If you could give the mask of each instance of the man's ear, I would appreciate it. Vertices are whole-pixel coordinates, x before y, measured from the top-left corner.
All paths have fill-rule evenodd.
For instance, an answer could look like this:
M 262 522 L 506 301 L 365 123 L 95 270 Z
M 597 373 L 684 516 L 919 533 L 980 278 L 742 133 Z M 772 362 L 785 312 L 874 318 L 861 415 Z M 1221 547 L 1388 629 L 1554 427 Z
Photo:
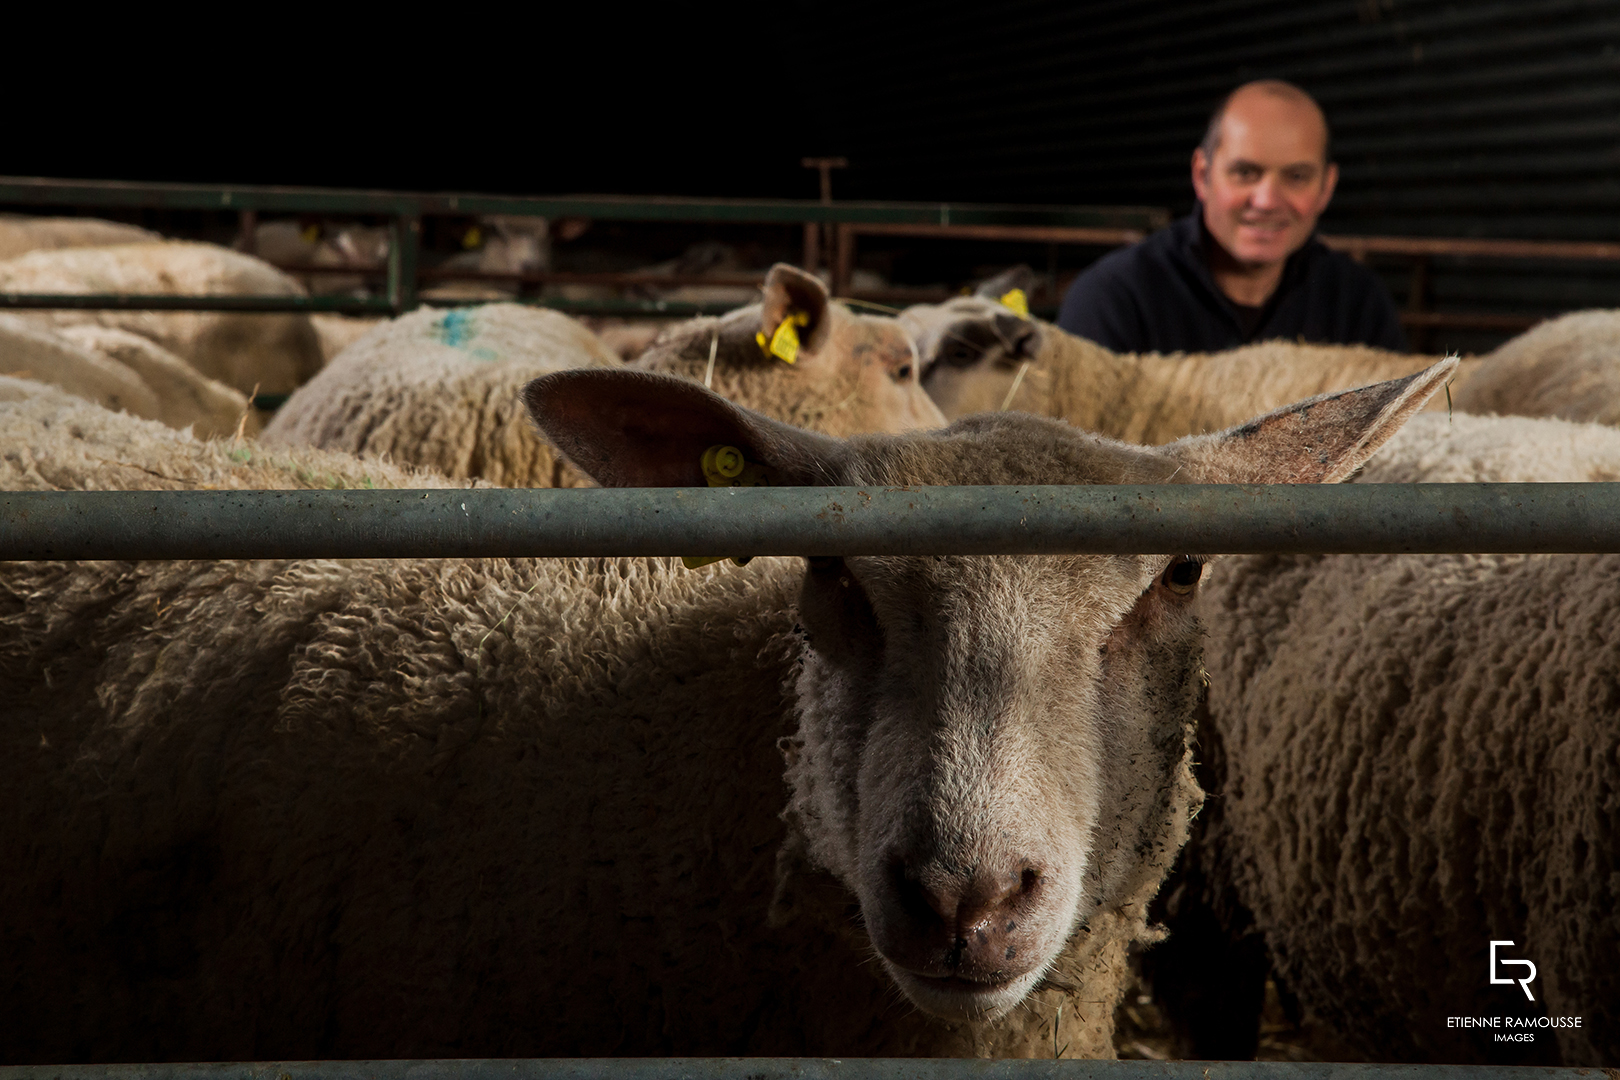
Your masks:
M 1201 147 L 1194 149 L 1191 160 L 1191 182 L 1194 189 L 1196 198 L 1202 203 L 1208 204 L 1209 158 Z
M 1182 465 L 1177 479 L 1186 482 L 1262 484 L 1267 483 L 1334 483 L 1348 478 L 1439 390 L 1458 366 L 1456 358 L 1447 358 L 1414 375 L 1348 391 L 1321 395 L 1282 408 L 1227 431 L 1182 439 L 1163 448 Z
M 1339 169 L 1336 163 L 1329 162 L 1325 167 L 1323 188 L 1315 209 L 1316 215 L 1320 216 L 1326 209 L 1330 203 L 1336 188 L 1339 177 Z
M 1009 292 L 1015 289 L 1022 290 L 1027 296 L 1033 292 L 1036 282 L 1036 276 L 1032 268 L 1024 264 L 1019 264 L 979 284 L 975 290 L 974 295 L 979 297 L 998 301 Z
M 618 369 L 576 369 L 545 376 L 527 383 L 522 394 L 532 417 L 546 437 L 577 466 L 604 487 L 708 486 L 701 462 L 706 449 L 718 445 L 737 447 L 748 463 L 763 466 L 772 485 L 812 486 L 831 482 L 848 452 L 842 441 L 795 428 L 740 407 L 686 379 L 658 373 Z
M 798 315 L 806 316 L 808 322 L 799 328 L 798 335 L 802 347 L 811 352 L 818 351 L 825 342 L 828 332 L 829 294 L 825 285 L 816 277 L 786 263 L 776 263 L 768 273 L 763 287 L 762 320 L 761 330 L 768 340 L 783 320 Z

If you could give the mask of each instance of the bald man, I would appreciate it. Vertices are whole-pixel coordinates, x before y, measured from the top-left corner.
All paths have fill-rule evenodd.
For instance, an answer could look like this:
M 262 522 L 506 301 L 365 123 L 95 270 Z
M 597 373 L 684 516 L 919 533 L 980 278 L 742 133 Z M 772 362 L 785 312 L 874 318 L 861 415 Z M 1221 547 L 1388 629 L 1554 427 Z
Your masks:
M 1319 343 L 1360 343 L 1406 352 L 1407 345 L 1394 304 L 1380 281 L 1364 267 L 1324 246 L 1314 235 L 1317 220 L 1332 199 L 1339 171 L 1330 159 L 1328 126 L 1320 108 L 1304 90 L 1276 79 L 1246 83 L 1230 93 L 1213 114 L 1205 138 L 1192 155 L 1192 183 L 1199 201 L 1193 213 L 1137 244 L 1105 256 L 1077 277 L 1065 296 L 1057 325 L 1120 352 L 1212 351 L 1278 338 Z

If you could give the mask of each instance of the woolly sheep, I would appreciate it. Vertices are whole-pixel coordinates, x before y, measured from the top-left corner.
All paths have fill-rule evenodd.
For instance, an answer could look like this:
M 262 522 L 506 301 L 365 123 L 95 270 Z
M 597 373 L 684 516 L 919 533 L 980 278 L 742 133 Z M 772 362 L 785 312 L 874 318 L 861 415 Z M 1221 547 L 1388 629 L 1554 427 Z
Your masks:
M 92 218 L 0 214 L 0 260 L 8 260 L 32 251 L 84 247 L 96 247 L 163 240 L 160 235 L 136 226 Z
M 60 336 L 100 355 L 115 360 L 135 372 L 156 396 L 158 405 L 156 419 L 176 429 L 190 428 L 198 437 L 205 438 L 235 434 L 254 435 L 260 430 L 260 420 L 243 393 L 206 377 L 184 361 L 148 338 L 122 329 L 88 324 L 60 328 Z
M 12 292 L 302 296 L 298 284 L 263 261 L 218 246 L 200 243 L 164 242 L 34 252 L 0 263 L 0 291 Z M 153 340 L 206 375 L 243 393 L 288 393 L 320 369 L 322 359 L 314 330 L 305 315 L 97 310 L 29 312 L 27 319 L 51 328 L 92 323 L 129 330 Z
M 259 426 L 245 396 L 200 374 L 184 362 L 144 337 L 114 328 L 94 326 L 63 327 L 56 333 L 12 316 L 0 315 L 0 374 L 30 378 L 56 386 L 115 411 L 122 410 L 178 428 L 190 428 L 201 437 L 257 433 Z
M 263 438 L 267 445 L 304 445 L 388 457 L 398 462 L 430 467 L 451 477 L 480 477 L 502 486 L 575 487 L 589 483 L 561 460 L 533 427 L 519 397 L 522 386 L 537 376 L 572 367 L 619 366 L 619 359 L 579 323 L 558 312 L 512 304 L 493 304 L 471 309 L 420 309 L 377 328 L 360 338 L 285 403 L 266 427 Z
M 1245 557 L 1222 565 L 1206 590 L 1211 688 L 1201 756 L 1214 765 L 1211 806 L 1187 855 L 1197 900 L 1174 914 L 1169 948 L 1196 957 L 1198 921 L 1233 939 L 1209 954 L 1211 997 L 1230 997 L 1244 980 L 1237 968 L 1263 941 L 1281 978 L 1309 1010 L 1357 1050 L 1375 1060 L 1599 1065 L 1620 1062 L 1620 889 L 1615 838 L 1620 828 L 1620 554 L 1597 555 L 1422 555 Z M 1418 418 L 1372 460 L 1359 480 L 1369 482 L 1620 482 L 1620 432 L 1592 424 L 1460 416 Z M 1502 1045 L 1487 1031 L 1450 1027 L 1447 1016 L 1540 1015 L 1584 1018 L 1581 1028 L 1535 1029 L 1532 1044 Z M 1515 942 L 1502 956 L 1531 959 L 1540 973 L 1528 1002 L 1518 985 L 1491 986 L 1486 971 L 1491 940 Z
M 0 376 L 29 379 L 56 386 L 113 411 L 125 411 L 142 418 L 155 419 L 160 413 L 158 397 L 140 376 L 123 364 L 13 315 L 0 314 Z
M 1066 419 L 1082 428 L 1138 444 L 1155 445 L 1187 435 L 1225 429 L 1252 415 L 1307 396 L 1409 374 L 1433 363 L 1436 358 L 1396 354 L 1369 347 L 1268 342 L 1213 354 L 1119 354 L 1041 321 L 1018 316 L 987 294 L 907 308 L 899 318 L 917 343 L 925 368 L 924 385 L 947 417 L 1007 408 Z M 1470 378 L 1480 361 L 1462 362 L 1452 388 Z M 1431 403 L 1430 409 L 1447 409 L 1444 394 Z M 998 278 L 986 286 L 993 292 L 1006 282 Z
M 0 564 L 0 706 L 13 750 L 0 758 L 0 965 L 0 1054 L 7 1062 L 666 1054 L 1049 1054 L 1105 1056 L 1128 943 L 1145 935 L 1142 913 L 1197 804 L 1186 743 L 1200 686 L 1193 560 L 1150 555 L 1010 558 L 775 559 L 689 573 L 666 559 Z M 1420 376 L 1282 411 L 1236 432 L 1153 450 L 1123 446 L 1041 418 L 1010 414 L 965 421 L 945 431 L 838 441 L 745 412 L 685 380 L 631 371 L 570 370 L 533 383 L 526 395 L 546 433 L 605 484 L 702 484 L 698 456 L 714 442 L 740 447 L 779 483 L 853 483 L 1340 479 L 1440 385 L 1445 365 Z M 160 477 L 195 448 L 141 458 L 132 445 L 118 455 Z M 6 450 L 40 433 L 0 423 Z
M 1484 358 L 1477 378 L 1455 393 L 1458 408 L 1475 413 L 1530 415 L 1620 425 L 1620 310 L 1593 310 L 1571 313 L 1543 323 L 1506 342 Z
M 830 298 L 825 285 L 815 277 L 787 264 L 776 264 L 767 275 L 762 301 L 718 318 L 697 318 L 666 330 L 630 367 L 676 374 L 702 383 L 727 398 L 795 426 L 838 436 L 869 432 L 898 433 L 944 425 L 945 419 L 921 387 L 916 350 L 902 327 L 893 319 L 856 314 Z M 756 335 L 770 336 L 789 317 L 801 318 L 800 349 L 790 365 L 761 348 Z

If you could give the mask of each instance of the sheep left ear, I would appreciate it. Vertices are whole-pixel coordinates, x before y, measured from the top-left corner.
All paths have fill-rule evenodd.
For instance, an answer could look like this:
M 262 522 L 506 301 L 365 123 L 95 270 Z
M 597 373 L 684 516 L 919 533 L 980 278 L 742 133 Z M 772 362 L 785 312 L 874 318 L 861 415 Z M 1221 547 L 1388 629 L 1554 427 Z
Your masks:
M 1033 292 L 1036 282 L 1036 275 L 1032 268 L 1026 264 L 1018 264 L 981 283 L 975 288 L 974 296 L 998 301 L 1012 290 L 1020 290 L 1027 295 Z
M 1456 358 L 1448 358 L 1414 375 L 1357 389 L 1321 395 L 1289 405 L 1234 428 L 1209 435 L 1185 438 L 1162 448 L 1182 465 L 1180 479 L 1189 482 L 1224 483 L 1336 483 L 1349 477 L 1425 405 L 1458 367 Z

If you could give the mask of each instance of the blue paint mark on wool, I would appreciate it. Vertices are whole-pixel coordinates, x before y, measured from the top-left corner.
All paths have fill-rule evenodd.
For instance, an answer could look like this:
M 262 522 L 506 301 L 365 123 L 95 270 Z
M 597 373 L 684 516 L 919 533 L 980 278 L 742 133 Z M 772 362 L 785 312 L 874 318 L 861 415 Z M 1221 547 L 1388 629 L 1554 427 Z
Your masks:
M 474 336 L 474 330 L 472 324 L 472 312 L 460 309 L 455 309 L 445 314 L 437 326 L 440 339 L 443 343 L 451 347 L 460 347 Z

